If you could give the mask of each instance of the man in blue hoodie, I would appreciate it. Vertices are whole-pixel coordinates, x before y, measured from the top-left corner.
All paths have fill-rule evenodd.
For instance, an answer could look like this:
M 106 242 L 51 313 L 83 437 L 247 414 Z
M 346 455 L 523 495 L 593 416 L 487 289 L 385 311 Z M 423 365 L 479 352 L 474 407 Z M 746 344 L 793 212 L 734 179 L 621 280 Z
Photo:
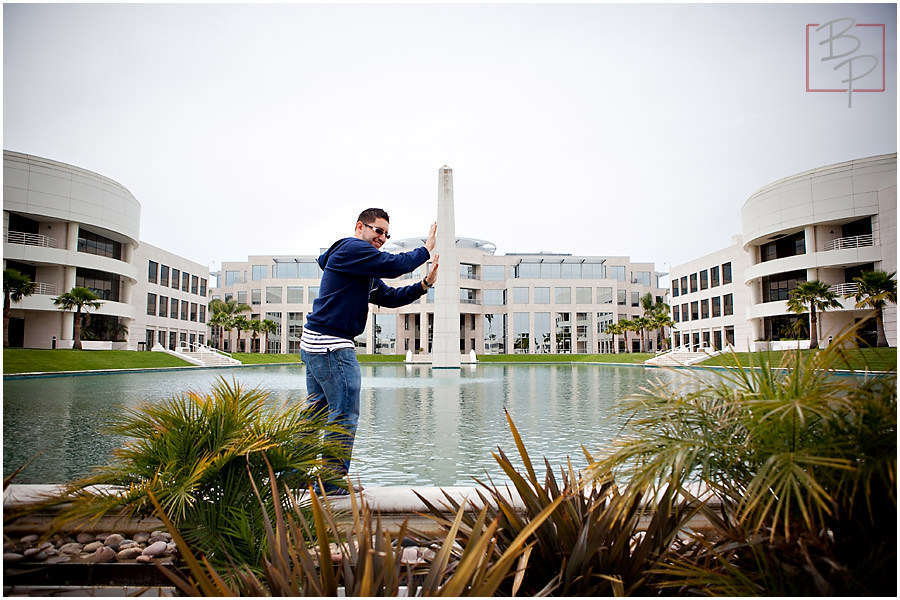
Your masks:
M 430 268 L 422 280 L 412 285 L 395 288 L 385 284 L 381 278 L 395 278 L 410 272 L 428 261 L 434 248 L 437 224 L 432 224 L 429 235 L 423 246 L 408 252 L 395 254 L 379 251 L 389 238 L 389 216 L 383 209 L 369 208 L 359 215 L 353 236 L 339 240 L 317 259 L 323 271 L 319 292 L 305 325 L 301 339 L 301 357 L 307 368 L 307 392 L 313 405 L 328 412 L 330 423 L 340 426 L 346 434 L 326 433 L 326 441 L 339 442 L 346 452 L 341 458 L 325 457 L 339 477 L 347 474 L 359 417 L 361 376 L 353 339 L 365 330 L 369 303 L 391 308 L 407 305 L 424 295 L 436 280 L 439 256 L 435 255 Z M 349 491 L 331 484 L 325 484 L 324 493 L 331 495 L 345 495 Z

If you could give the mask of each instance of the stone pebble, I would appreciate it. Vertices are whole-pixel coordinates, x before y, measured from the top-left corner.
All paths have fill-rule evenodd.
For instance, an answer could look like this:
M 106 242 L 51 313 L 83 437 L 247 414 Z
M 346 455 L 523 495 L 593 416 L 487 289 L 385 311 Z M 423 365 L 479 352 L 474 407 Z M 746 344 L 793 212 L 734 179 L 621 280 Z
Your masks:
M 172 541 L 172 535 L 163 530 L 135 532 L 131 537 L 124 533 L 111 532 L 93 533 L 84 532 L 55 535 L 48 539 L 37 534 L 24 535 L 17 540 L 7 538 L 4 543 L 4 563 L 11 564 L 17 562 L 55 564 L 69 562 L 133 562 L 152 563 L 154 559 L 171 560 L 178 555 L 177 547 Z

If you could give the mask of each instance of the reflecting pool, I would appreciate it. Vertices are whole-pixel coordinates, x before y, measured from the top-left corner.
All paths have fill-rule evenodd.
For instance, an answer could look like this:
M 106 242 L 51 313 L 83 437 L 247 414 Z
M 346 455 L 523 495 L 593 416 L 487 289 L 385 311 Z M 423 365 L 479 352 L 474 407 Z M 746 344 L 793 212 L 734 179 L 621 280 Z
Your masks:
M 406 485 L 443 486 L 472 484 L 472 477 L 484 478 L 486 469 L 495 480 L 503 480 L 491 454 L 499 447 L 518 462 L 518 456 L 503 411 L 508 409 L 534 461 L 546 456 L 552 464 L 564 464 L 569 455 L 576 467 L 584 466 L 581 445 L 591 448 L 615 436 L 623 424 L 615 414 L 616 401 L 638 390 L 650 380 L 678 377 L 672 372 L 658 369 L 586 365 L 483 365 L 454 370 L 434 369 L 426 365 L 362 365 L 361 415 L 351 472 L 356 472 L 364 486 Z M 15 479 L 15 483 L 61 483 L 87 474 L 91 466 L 106 463 L 112 450 L 124 441 L 103 431 L 111 417 L 143 402 L 154 402 L 188 390 L 207 391 L 219 376 L 271 390 L 275 401 L 302 401 L 306 394 L 304 366 L 245 367 L 237 369 L 194 369 L 4 380 L 3 388 L 3 470 L 5 476 L 40 453 Z

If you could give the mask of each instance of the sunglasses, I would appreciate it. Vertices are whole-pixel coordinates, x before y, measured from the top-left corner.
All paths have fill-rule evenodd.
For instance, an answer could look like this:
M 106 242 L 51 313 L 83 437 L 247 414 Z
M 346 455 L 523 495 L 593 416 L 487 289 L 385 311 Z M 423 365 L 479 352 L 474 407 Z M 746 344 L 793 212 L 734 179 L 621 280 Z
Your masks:
M 365 223 L 361 223 L 365 226 L 371 229 L 378 235 L 384 235 L 386 240 L 391 238 L 387 231 L 379 227 L 375 227 Z

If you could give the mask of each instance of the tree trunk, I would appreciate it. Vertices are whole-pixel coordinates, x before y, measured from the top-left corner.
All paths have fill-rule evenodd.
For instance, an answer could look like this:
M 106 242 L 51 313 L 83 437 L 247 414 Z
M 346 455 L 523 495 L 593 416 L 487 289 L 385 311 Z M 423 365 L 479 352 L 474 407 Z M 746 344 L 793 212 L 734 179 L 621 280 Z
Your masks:
M 81 315 L 80 308 L 76 309 L 76 313 L 73 325 L 73 349 L 80 350 L 82 349 L 81 338 L 80 340 L 81 330 Z
M 811 303 L 810 308 L 811 308 L 810 317 L 810 349 L 816 349 L 818 346 L 818 327 L 816 311 L 814 303 Z
M 888 347 L 889 345 L 885 333 L 883 321 L 883 311 L 879 306 L 876 310 L 876 326 L 877 336 L 876 347 Z
M 11 308 L 11 301 L 9 295 L 5 295 L 3 311 L 3 347 L 5 348 L 9 347 L 9 323 Z

